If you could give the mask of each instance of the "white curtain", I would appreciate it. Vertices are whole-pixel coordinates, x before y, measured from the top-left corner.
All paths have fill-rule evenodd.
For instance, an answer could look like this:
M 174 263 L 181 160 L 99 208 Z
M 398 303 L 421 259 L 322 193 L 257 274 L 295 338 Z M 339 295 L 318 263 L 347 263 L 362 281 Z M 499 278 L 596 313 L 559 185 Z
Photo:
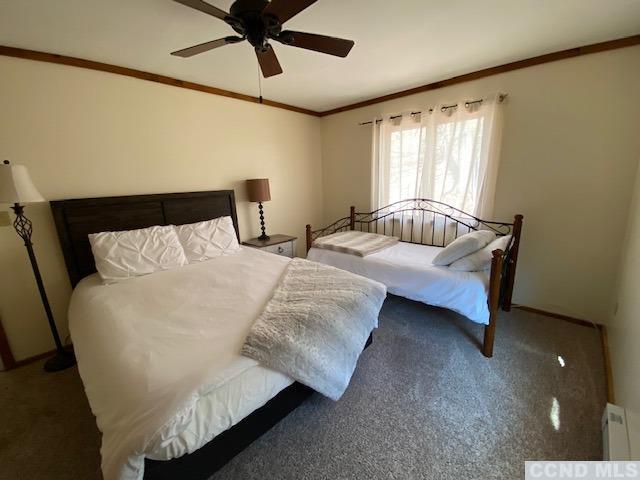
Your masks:
M 465 106 L 465 101 L 458 102 L 457 107 L 447 109 L 440 106 L 425 110 L 419 115 L 405 114 L 398 118 L 388 118 L 373 124 L 372 166 L 373 170 L 372 207 L 376 209 L 407 198 L 424 198 L 440 201 L 483 219 L 492 219 L 502 131 L 502 114 L 501 97 L 497 95 L 485 99 L 480 103 L 471 103 Z

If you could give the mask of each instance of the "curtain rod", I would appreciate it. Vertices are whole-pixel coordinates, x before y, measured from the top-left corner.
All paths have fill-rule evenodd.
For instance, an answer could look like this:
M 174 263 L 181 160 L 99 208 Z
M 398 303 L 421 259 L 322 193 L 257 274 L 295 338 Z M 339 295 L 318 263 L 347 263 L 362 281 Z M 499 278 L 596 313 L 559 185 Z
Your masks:
M 465 101 L 464 105 L 466 109 L 467 108 L 472 105 L 477 104 L 481 104 L 485 99 L 479 99 L 477 100 Z M 444 105 L 440 108 L 441 112 L 458 107 L 457 102 L 456 104 Z M 508 94 L 498 94 L 498 102 L 502 103 Z M 404 114 L 396 114 L 389 117 L 390 120 L 401 118 Z M 373 124 L 373 120 L 359 123 L 360 126 L 366 125 Z M 413 116 L 423 113 L 422 111 L 413 111 L 408 115 Z M 384 119 L 380 118 L 374 121 L 379 124 Z M 434 108 L 429 108 L 427 113 L 432 113 L 434 110 Z

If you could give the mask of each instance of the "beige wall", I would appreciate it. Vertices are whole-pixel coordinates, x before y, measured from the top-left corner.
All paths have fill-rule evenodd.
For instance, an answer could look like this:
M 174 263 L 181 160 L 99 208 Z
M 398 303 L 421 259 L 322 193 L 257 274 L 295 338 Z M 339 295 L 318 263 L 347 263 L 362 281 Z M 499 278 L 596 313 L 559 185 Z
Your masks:
M 614 283 L 640 149 L 640 81 L 640 46 L 529 68 L 319 119 L 272 108 L 100 72 L 0 57 L 0 156 L 29 166 L 36 183 L 48 199 L 234 188 L 237 194 L 242 239 L 258 234 L 255 207 L 246 201 L 243 179 L 267 175 L 271 180 L 273 201 L 265 205 L 269 231 L 297 234 L 299 253 L 304 251 L 304 223 L 317 225 L 347 214 L 349 205 L 369 209 L 371 128 L 357 125 L 376 116 L 427 107 L 439 102 L 478 97 L 496 91 L 509 92 L 496 202 L 496 218 L 508 218 L 519 212 L 526 216 L 515 302 L 601 322 L 610 318 Z M 53 347 L 23 246 L 12 228 L 0 227 L 0 314 L 18 360 Z M 35 247 L 62 334 L 66 335 L 66 311 L 70 289 L 48 205 L 30 205 L 27 211 L 35 225 Z
M 496 91 L 509 93 L 505 111 L 505 126 L 496 198 L 495 218 L 510 219 L 516 213 L 524 213 L 525 221 L 514 302 L 599 322 L 609 319 L 613 284 L 626 222 L 634 175 L 640 154 L 640 47 L 633 47 L 528 68 L 394 100 L 322 118 L 324 211 L 326 223 L 346 215 L 352 203 L 364 211 L 369 208 L 370 197 L 371 127 L 357 125 L 380 115 L 421 109 L 438 103 L 477 98 Z
M 289 233 L 299 237 L 299 252 L 304 252 L 304 224 L 321 220 L 321 145 L 319 119 L 278 109 L 105 73 L 30 61 L 0 57 L 0 158 L 27 165 L 37 186 L 47 199 L 224 189 L 232 188 L 236 191 L 241 238 L 255 236 L 259 230 L 255 205 L 247 203 L 243 180 L 254 177 L 270 177 L 273 201 L 264 205 L 269 232 Z M 0 227 L 0 312 L 14 355 L 20 359 L 51 349 L 53 345 L 23 245 L 11 227 Z M 66 312 L 70 288 L 48 204 L 28 205 L 26 213 L 34 222 L 34 245 L 61 334 L 67 336 Z
M 632 201 L 626 238 L 620 265 L 620 270 L 614 303 L 617 311 L 613 316 L 608 329 L 616 399 L 616 403 L 640 413 L 640 349 L 638 345 L 640 338 L 640 168 L 637 176 L 634 196 Z

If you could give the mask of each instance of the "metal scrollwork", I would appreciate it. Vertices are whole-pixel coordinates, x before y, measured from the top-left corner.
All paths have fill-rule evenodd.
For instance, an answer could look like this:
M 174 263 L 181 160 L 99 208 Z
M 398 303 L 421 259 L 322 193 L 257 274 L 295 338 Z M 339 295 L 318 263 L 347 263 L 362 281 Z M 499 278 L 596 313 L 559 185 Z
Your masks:
M 350 217 L 345 217 L 338 220 L 332 224 L 328 226 L 318 230 L 312 231 L 312 239 L 314 240 L 320 237 L 332 234 L 341 231 L 345 231 L 350 229 Z
M 13 225 L 18 235 L 22 238 L 26 245 L 31 243 L 31 238 L 33 229 L 32 223 L 28 218 L 24 216 L 24 206 L 16 204 L 11 208 L 14 210 L 16 217 Z
M 371 212 L 362 213 L 356 212 L 354 218 L 354 226 L 356 230 L 399 237 L 402 241 L 413 243 L 436 246 L 445 246 L 459 236 L 474 230 L 489 230 L 500 236 L 511 234 L 514 223 L 498 222 L 480 219 L 450 205 L 438 201 L 427 199 L 408 199 L 399 201 Z M 322 229 L 312 232 L 313 239 L 336 232 L 350 229 L 351 223 L 350 217 L 345 217 Z

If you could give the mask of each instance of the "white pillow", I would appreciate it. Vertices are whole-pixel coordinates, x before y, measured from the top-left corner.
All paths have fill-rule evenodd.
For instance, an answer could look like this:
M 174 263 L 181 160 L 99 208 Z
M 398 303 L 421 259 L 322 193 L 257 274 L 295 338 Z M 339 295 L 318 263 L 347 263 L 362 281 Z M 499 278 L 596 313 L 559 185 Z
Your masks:
M 449 267 L 454 270 L 469 272 L 486 270 L 491 267 L 492 253 L 494 250 L 499 249 L 504 251 L 507 247 L 511 238 L 511 235 L 507 235 L 498 238 L 480 250 L 464 257 L 452 263 Z
M 113 283 L 136 276 L 144 275 L 185 265 L 187 260 L 173 226 L 155 226 L 147 228 L 135 230 L 115 232 L 104 232 L 88 235 L 94 257 L 97 270 L 105 283 Z
M 211 220 L 190 224 L 176 226 L 175 229 L 180 242 L 184 250 L 188 263 L 194 263 L 203 261 L 240 250 L 235 229 L 231 217 L 226 216 Z
M 446 266 L 468 255 L 481 249 L 494 240 L 496 236 L 494 232 L 485 230 L 479 230 L 470 232 L 457 238 L 436 255 L 432 261 L 432 265 L 442 266 Z

